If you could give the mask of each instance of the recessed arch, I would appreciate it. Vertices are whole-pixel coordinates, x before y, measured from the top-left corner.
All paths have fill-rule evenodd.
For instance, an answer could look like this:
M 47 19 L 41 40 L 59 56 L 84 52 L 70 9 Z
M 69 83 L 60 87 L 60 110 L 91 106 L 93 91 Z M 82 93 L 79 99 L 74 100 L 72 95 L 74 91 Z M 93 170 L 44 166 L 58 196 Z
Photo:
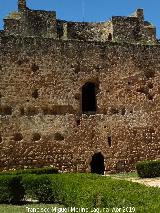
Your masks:
M 81 107 L 82 113 L 92 113 L 92 114 L 96 112 L 97 108 L 96 97 L 96 87 L 95 83 L 89 82 L 88 82 L 84 84 L 82 88 L 82 100 Z
M 23 135 L 20 133 L 15 133 L 14 136 L 14 141 L 22 141 L 23 139 Z
M 91 173 L 101 174 L 103 175 L 105 170 L 104 161 L 104 157 L 101 153 L 100 151 L 99 153 L 95 153 L 92 157 L 92 160 L 90 164 L 91 169 Z
M 39 141 L 41 139 L 41 135 L 38 133 L 33 133 L 32 137 L 32 141 Z
M 65 139 L 63 135 L 61 133 L 57 132 L 56 132 L 54 136 L 54 139 L 57 141 L 63 141 Z

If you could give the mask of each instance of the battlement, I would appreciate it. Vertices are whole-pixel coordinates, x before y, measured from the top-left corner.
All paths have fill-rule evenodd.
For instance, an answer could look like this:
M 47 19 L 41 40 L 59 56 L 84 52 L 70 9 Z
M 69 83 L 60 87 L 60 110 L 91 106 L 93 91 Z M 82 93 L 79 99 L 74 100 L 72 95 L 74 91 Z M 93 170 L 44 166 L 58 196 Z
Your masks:
M 114 16 L 108 21 L 96 23 L 96 22 L 91 23 L 85 22 L 70 22 L 62 20 L 56 19 L 56 11 L 31 10 L 26 5 L 26 0 L 18 0 L 18 12 L 13 12 L 8 15 L 4 20 L 4 28 L 5 34 L 10 35 L 20 35 L 25 37 L 29 37 L 33 36 L 55 38 L 65 40 L 70 39 L 83 40 L 88 41 L 86 40 L 100 41 L 104 42 L 108 40 L 111 41 L 115 41 L 138 42 L 142 41 L 145 42 L 156 42 L 156 29 L 151 23 L 144 21 L 143 9 L 137 9 L 132 15 L 127 17 L 119 16 Z

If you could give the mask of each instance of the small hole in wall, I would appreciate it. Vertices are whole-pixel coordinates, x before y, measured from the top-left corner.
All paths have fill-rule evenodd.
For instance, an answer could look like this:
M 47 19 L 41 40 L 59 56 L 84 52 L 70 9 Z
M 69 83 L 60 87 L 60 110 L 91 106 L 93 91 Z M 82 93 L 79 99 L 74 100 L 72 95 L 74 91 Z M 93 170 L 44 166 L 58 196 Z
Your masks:
M 111 137 L 108 137 L 108 144 L 110 148 L 112 145 Z
M 55 133 L 54 139 L 58 141 L 63 141 L 64 140 L 64 136 L 61 134 L 57 132 L 58 133 Z
M 123 107 L 121 113 L 123 115 L 125 115 L 126 111 L 125 107 Z
M 79 118 L 76 122 L 78 127 L 80 124 L 80 119 Z
M 25 111 L 25 115 L 29 116 L 33 116 L 38 114 L 39 112 L 37 108 L 33 106 L 28 106 L 30 107 L 27 107 Z
M 110 110 L 111 114 L 118 114 L 119 112 L 119 110 L 115 108 L 111 108 Z
M 77 74 L 79 73 L 79 69 L 75 68 L 75 72 L 74 70 L 75 74 Z
M 156 132 L 154 128 L 152 126 L 149 130 L 150 133 L 153 134 Z
M 23 64 L 23 60 L 18 60 L 17 63 L 19 66 Z
M 74 69 L 75 74 L 78 74 L 80 71 L 80 63 L 78 62 Z
M 149 96 L 147 96 L 149 100 L 153 100 L 153 98 L 154 96 L 150 94 L 147 95 Z
M 137 135 L 137 130 L 135 129 L 132 130 L 134 137 Z
M 3 116 L 7 115 L 11 115 L 12 113 L 12 107 L 8 106 L 1 106 L 0 109 L 0 115 L 5 115 Z
M 147 95 L 149 91 L 148 87 L 142 86 L 136 90 L 138 91 L 137 92 L 143 93 L 143 94 Z
M 23 116 L 24 116 L 25 113 L 24 108 L 25 107 L 20 107 L 19 112 L 20 110 L 20 115 Z
M 39 68 L 36 64 L 32 64 L 31 69 L 34 73 L 35 72 L 38 70 L 39 70 Z
M 2 98 L 2 94 L 0 92 L 0 100 Z
M 155 71 L 153 70 L 146 70 L 144 73 L 144 74 L 147 79 L 152 78 L 154 78 L 155 74 Z
M 107 109 L 103 109 L 103 114 L 106 115 L 107 115 L 108 111 Z
M 95 136 L 92 132 L 91 136 L 91 140 L 93 140 Z
M 128 82 L 128 85 L 131 85 L 131 82 Z
M 104 126 L 104 128 L 107 128 L 107 126 Z
M 148 88 L 151 89 L 153 88 L 153 83 L 149 82 L 148 84 Z
M 38 141 L 42 138 L 41 137 L 39 133 L 34 133 L 32 137 L 32 140 L 34 141 Z
M 32 97 L 36 99 L 39 97 L 38 91 L 39 90 L 35 89 L 32 94 Z
M 132 114 L 133 112 L 133 110 L 128 111 Z
M 7 105 L 4 109 L 4 113 L 7 115 L 11 115 L 12 113 L 12 107 L 8 106 Z
M 0 134 L 0 143 L 2 143 L 2 136 Z
M 71 64 L 71 68 L 74 68 L 76 66 L 73 64 Z
M 15 133 L 14 135 L 14 139 L 15 141 L 19 141 L 23 140 L 23 135 L 20 133 Z
M 76 93 L 78 94 L 75 94 L 74 98 L 75 96 L 75 100 L 79 100 L 80 98 L 80 94 Z

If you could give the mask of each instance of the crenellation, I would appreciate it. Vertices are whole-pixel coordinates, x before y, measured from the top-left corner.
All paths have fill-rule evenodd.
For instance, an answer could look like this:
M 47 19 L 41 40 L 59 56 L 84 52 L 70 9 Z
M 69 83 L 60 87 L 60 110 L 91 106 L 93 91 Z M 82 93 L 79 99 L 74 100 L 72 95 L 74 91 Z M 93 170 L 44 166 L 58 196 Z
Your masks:
M 20 12 L 25 10 L 29 8 L 26 7 L 26 0 L 18 0 L 18 11 L 20 11 Z
M 134 12 L 134 13 L 129 16 L 132 17 L 136 17 L 142 22 L 144 22 L 144 13 L 143 9 L 139 8 Z
M 156 43 L 156 30 L 154 26 L 148 22 L 144 21 L 143 9 L 137 9 L 133 15 L 127 17 L 119 16 L 113 16 L 110 20 L 103 22 L 96 23 L 94 22 L 90 23 L 86 22 L 72 22 L 56 19 L 56 12 L 54 11 L 32 10 L 26 7 L 26 1 L 19 1 L 19 12 L 13 12 L 8 15 L 4 20 L 4 30 L 5 34 L 10 35 L 19 35 L 27 37 L 39 37 L 52 38 L 64 40 L 71 40 L 75 39 L 77 40 L 106 42 L 107 41 L 116 41 L 136 42 L 144 43 L 145 42 Z

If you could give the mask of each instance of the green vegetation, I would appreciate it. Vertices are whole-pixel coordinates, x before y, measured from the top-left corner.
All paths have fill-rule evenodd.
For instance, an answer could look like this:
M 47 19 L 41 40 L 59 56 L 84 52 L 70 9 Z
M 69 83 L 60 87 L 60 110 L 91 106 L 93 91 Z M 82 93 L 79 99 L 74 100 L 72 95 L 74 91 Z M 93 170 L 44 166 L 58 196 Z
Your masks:
M 13 205 L 15 206 L 11 205 L 1 204 L 0 207 L 0 213 L 28 213 L 29 211 L 29 207 L 30 209 L 30 211 L 36 209 L 37 211 L 39 207 L 40 211 L 38 212 L 49 213 L 53 213 L 52 209 L 56 208 L 60 208 L 64 207 L 62 205 L 54 204 L 28 204 L 19 206 L 17 205 Z
M 55 168 L 47 167 L 45 168 L 35 168 L 31 169 L 19 170 L 8 171 L 0 172 L 0 175 L 13 175 L 28 174 L 57 174 L 58 172 L 59 171 Z
M 37 200 L 43 203 L 53 203 L 47 206 L 52 207 L 55 202 L 66 207 L 73 207 L 80 208 L 82 207 L 90 210 L 96 208 L 102 209 L 105 208 L 109 208 L 111 213 L 113 208 L 125 208 L 130 207 L 136 209 L 136 212 L 149 213 L 159 213 L 160 205 L 160 188 L 148 187 L 144 185 L 110 177 L 102 176 L 94 174 L 84 174 L 47 174 L 37 175 L 35 174 L 11 175 L 0 176 L 0 188 L 1 192 L 0 201 L 2 203 L 6 202 L 11 203 L 17 203 L 23 200 L 23 196 L 24 194 L 26 199 Z M 11 207 L 8 205 L 1 205 L 0 208 L 0 212 L 4 212 L 1 207 L 9 208 L 5 212 L 6 213 L 10 212 L 14 213 L 14 208 L 16 213 L 21 212 L 23 213 L 22 209 L 27 213 L 25 206 L 13 206 L 13 210 L 10 211 Z M 126 173 L 124 174 L 120 174 L 121 177 L 135 177 L 136 173 Z M 16 198 L 17 194 L 21 194 L 22 195 Z
M 19 176 L 15 176 L 13 175 L 7 176 L 9 175 L 0 176 L 0 203 L 11 203 L 13 204 L 18 203 L 23 199 L 24 195 L 24 188 L 21 181 L 23 179 Z
M 0 203 L 20 203 L 23 199 L 26 193 L 29 193 L 31 191 L 29 187 L 33 187 L 33 188 L 38 191 L 33 191 L 36 193 L 37 199 L 41 202 L 46 202 L 50 200 L 51 199 L 47 193 L 47 191 L 46 184 L 49 183 L 49 187 L 51 188 L 51 184 L 49 181 L 48 176 L 40 176 L 43 174 L 51 174 L 58 173 L 58 170 L 54 168 L 38 168 L 36 169 L 30 169 L 13 171 L 1 172 L 0 175 Z M 26 184 L 26 179 L 29 180 L 32 175 L 32 181 L 28 181 Z M 34 181 L 34 177 L 36 177 L 37 175 L 36 181 Z M 27 185 L 28 187 L 25 186 Z M 33 194 L 32 195 L 34 198 Z
M 55 195 L 55 202 L 62 203 L 66 206 L 72 206 L 94 208 L 96 207 L 101 208 L 106 207 L 110 208 L 117 207 L 127 207 L 125 206 L 136 207 L 151 208 L 155 205 L 160 206 L 160 189 L 157 188 L 147 187 L 141 184 L 130 182 L 123 180 L 118 180 L 108 177 L 90 174 L 60 174 L 52 177 L 53 190 Z
M 136 183 L 129 182 L 124 180 L 117 180 L 110 177 L 106 177 L 97 175 L 89 174 L 59 174 L 57 175 L 49 175 L 50 180 L 52 184 L 52 196 L 54 200 L 51 201 L 53 202 L 61 204 L 65 206 L 71 206 L 82 207 L 91 209 L 96 208 L 103 208 L 107 207 L 112 209 L 114 207 L 120 208 L 127 207 L 135 207 L 140 212 L 147 212 L 149 208 L 151 211 L 153 208 L 156 213 L 155 208 L 160 208 L 160 189 L 156 188 L 149 187 Z M 31 198 L 36 199 L 39 197 L 35 197 L 37 190 L 35 186 L 29 196 L 35 195 Z M 30 181 L 38 181 L 39 177 L 34 175 L 34 176 L 30 177 Z M 50 190 L 46 190 L 47 195 Z M 46 188 L 49 189 L 49 184 L 47 188 L 47 183 Z
M 35 200 L 37 200 L 42 203 L 53 203 L 55 202 L 54 198 L 54 194 L 52 190 L 52 185 L 51 178 L 47 175 L 28 175 L 23 177 L 23 185 L 26 193 L 26 197 L 31 198 Z
M 110 174 L 109 176 L 111 177 L 123 179 L 130 179 L 134 178 L 135 179 L 139 179 L 137 172 L 130 172 L 126 173 L 128 172 L 124 172 L 122 173 Z
M 37 211 L 45 213 L 52 213 L 56 212 L 55 209 L 56 207 L 57 211 L 62 212 L 60 209 L 63 210 L 65 207 L 61 205 L 55 204 L 28 204 L 19 206 L 17 205 L 6 205 L 2 204 L 1 206 L 0 204 L 0 212 L 3 213 L 20 213 L 35 212 Z M 152 206 L 154 207 L 144 208 L 145 207 L 136 208 L 136 209 L 135 213 L 159 213 L 159 206 Z M 88 213 L 95 212 L 99 213 L 100 212 L 106 212 L 105 209 L 101 209 L 97 208 L 96 209 L 88 210 Z M 110 208 L 109 211 L 107 211 L 110 213 L 114 212 L 115 213 L 114 208 Z M 120 211 L 118 211 L 116 212 L 123 213 L 125 208 Z M 67 213 L 70 213 L 71 211 L 70 212 L 68 211 Z M 135 211 L 131 211 L 129 212 L 133 212 Z M 82 212 L 80 211 L 79 211 L 80 213 Z M 73 211 L 71 212 L 73 213 Z
M 158 161 L 146 161 L 140 162 L 136 164 L 137 174 L 138 172 L 139 177 L 144 178 L 149 178 L 160 177 L 160 160 L 156 160 Z

